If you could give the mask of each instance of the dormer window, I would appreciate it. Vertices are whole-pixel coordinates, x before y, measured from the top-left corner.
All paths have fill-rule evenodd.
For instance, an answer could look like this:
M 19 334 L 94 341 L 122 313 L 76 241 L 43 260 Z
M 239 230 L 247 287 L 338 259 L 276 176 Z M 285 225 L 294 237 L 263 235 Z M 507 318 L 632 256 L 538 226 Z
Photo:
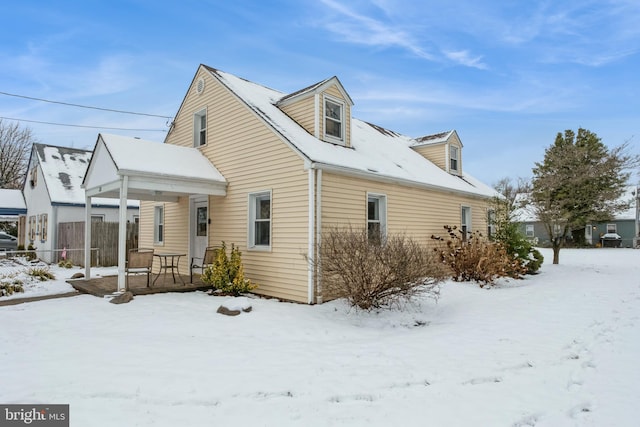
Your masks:
M 206 109 L 204 109 L 194 114 L 194 147 L 204 146 L 207 142 L 206 136 L 207 120 L 207 113 Z
M 459 164 L 459 148 L 455 146 L 450 146 L 450 171 L 453 172 L 459 172 L 458 166 Z
M 344 144 L 344 103 L 333 98 L 324 97 L 324 132 L 325 140 L 341 144 Z

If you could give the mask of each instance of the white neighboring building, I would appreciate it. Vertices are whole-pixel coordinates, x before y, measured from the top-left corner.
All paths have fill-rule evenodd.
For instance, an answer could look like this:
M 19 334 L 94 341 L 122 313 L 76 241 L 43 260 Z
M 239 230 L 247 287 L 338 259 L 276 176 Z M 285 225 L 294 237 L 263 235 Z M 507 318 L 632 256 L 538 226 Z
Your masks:
M 25 244 L 34 246 L 39 257 L 46 263 L 56 259 L 51 250 L 62 249 L 57 245 L 58 224 L 68 222 L 85 222 L 85 193 L 81 185 L 92 155 L 92 151 L 41 144 L 33 144 L 27 174 L 23 188 L 23 194 L 27 209 L 25 231 Z M 92 201 L 92 221 L 118 222 L 119 199 L 95 198 Z M 137 222 L 139 215 L 139 201 L 129 200 L 127 204 L 127 222 Z

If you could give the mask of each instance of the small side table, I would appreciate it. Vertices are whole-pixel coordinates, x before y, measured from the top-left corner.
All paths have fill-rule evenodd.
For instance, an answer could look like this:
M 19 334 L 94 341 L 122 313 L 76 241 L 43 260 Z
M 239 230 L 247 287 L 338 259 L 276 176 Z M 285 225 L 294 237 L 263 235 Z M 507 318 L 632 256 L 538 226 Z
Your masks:
M 176 278 L 175 274 L 177 273 L 178 276 L 183 285 L 185 285 L 185 283 L 181 276 L 179 272 L 179 258 L 187 255 L 183 253 L 154 253 L 154 256 L 160 258 L 160 270 L 158 274 L 152 283 L 152 287 L 153 286 L 162 272 L 164 270 L 163 281 L 166 279 L 167 270 L 170 270 L 172 275 L 174 285 L 176 282 Z

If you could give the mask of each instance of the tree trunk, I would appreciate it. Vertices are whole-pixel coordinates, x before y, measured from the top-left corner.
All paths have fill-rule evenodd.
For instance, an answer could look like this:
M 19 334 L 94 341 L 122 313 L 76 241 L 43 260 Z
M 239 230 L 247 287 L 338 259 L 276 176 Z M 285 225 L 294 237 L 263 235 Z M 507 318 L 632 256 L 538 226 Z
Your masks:
M 553 264 L 559 264 L 559 254 L 561 247 L 561 240 L 557 238 L 552 239 L 553 257 Z

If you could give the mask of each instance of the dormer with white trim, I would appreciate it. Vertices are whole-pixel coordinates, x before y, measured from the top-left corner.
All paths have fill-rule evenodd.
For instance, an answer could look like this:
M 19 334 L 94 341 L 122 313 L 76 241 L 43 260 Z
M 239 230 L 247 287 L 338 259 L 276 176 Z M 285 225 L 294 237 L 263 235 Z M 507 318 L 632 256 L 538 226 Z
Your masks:
M 353 102 L 337 77 L 335 76 L 281 98 L 276 104 L 279 108 L 306 130 L 317 138 L 328 143 L 350 147 L 351 127 L 351 109 Z
M 458 176 L 462 176 L 462 151 L 463 145 L 456 131 L 452 130 L 447 132 L 415 138 L 415 142 L 410 147 L 436 165 L 450 174 Z

